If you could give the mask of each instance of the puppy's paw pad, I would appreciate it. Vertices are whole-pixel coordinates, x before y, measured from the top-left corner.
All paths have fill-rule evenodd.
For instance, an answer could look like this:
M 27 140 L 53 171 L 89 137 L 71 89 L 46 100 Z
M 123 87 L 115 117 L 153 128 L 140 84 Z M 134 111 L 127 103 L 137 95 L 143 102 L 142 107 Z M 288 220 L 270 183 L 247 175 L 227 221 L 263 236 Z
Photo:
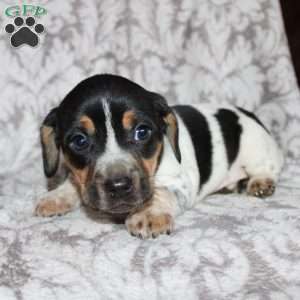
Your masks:
M 65 201 L 58 200 L 54 199 L 46 199 L 38 203 L 35 209 L 35 214 L 36 216 L 45 217 L 50 217 L 65 214 L 71 210 L 71 205 Z
M 275 183 L 272 179 L 268 178 L 264 179 L 256 179 L 250 180 L 247 189 L 247 193 L 252 196 L 263 198 L 270 196 L 274 193 L 275 189 Z
M 28 17 L 25 19 L 19 16 L 14 19 L 14 24 L 10 24 L 12 23 L 6 25 L 5 30 L 8 34 L 11 34 L 10 40 L 13 47 L 18 47 L 24 44 L 33 47 L 37 46 L 39 42 L 39 35 L 44 32 L 45 28 L 42 24 L 36 24 L 36 20 L 32 17 Z
M 162 234 L 169 234 L 173 231 L 174 225 L 173 218 L 168 214 L 152 214 L 148 212 L 139 212 L 127 218 L 125 224 L 129 232 L 133 235 L 143 239 L 148 238 L 155 238 Z

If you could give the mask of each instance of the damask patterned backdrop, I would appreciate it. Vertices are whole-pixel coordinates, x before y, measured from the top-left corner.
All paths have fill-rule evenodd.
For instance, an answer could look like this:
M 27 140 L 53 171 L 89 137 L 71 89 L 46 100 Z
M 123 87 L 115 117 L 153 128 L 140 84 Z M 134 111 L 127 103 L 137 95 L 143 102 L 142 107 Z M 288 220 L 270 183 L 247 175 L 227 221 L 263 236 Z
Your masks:
M 35 48 L 24 46 L 13 48 L 10 44 L 11 35 L 5 32 L 5 25 L 15 21 L 4 14 L 5 8 L 14 5 L 21 5 L 21 1 L 2 0 L 0 4 L 0 97 L 0 299 L 184 299 L 298 299 L 300 292 L 300 202 L 300 170 L 298 161 L 300 157 L 300 98 L 283 28 L 280 8 L 277 0 L 70 0 L 28 1 L 24 4 L 41 5 L 47 9 L 47 15 L 35 19 L 46 28 L 40 35 L 40 44 Z M 127 76 L 148 88 L 163 94 L 172 103 L 232 103 L 256 112 L 275 136 L 286 153 L 287 161 L 279 189 L 273 197 L 265 201 L 235 195 L 210 197 L 178 219 L 177 229 L 173 235 L 152 241 L 142 241 L 130 237 L 121 225 L 100 224 L 90 219 L 81 211 L 60 218 L 41 219 L 31 216 L 36 197 L 45 190 L 38 135 L 40 122 L 51 108 L 58 104 L 72 87 L 87 75 L 109 72 Z

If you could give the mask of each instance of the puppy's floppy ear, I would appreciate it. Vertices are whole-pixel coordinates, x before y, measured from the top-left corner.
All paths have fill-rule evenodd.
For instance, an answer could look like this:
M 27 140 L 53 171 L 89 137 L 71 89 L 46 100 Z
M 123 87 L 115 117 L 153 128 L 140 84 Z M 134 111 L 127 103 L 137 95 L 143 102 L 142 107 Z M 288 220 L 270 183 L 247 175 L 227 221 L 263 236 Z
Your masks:
M 42 148 L 43 163 L 45 175 L 48 177 L 54 176 L 58 168 L 59 162 L 59 145 L 57 135 L 57 108 L 53 108 L 49 113 L 44 120 L 40 129 L 40 137 Z
M 159 113 L 164 123 L 165 129 L 165 133 L 169 141 L 174 152 L 175 156 L 179 163 L 181 162 L 181 153 L 179 148 L 178 137 L 178 126 L 177 119 L 174 113 L 170 107 L 169 107 L 165 98 L 158 94 L 154 93 L 152 93 L 153 96 L 155 100 L 154 99 L 154 104 L 155 108 Z

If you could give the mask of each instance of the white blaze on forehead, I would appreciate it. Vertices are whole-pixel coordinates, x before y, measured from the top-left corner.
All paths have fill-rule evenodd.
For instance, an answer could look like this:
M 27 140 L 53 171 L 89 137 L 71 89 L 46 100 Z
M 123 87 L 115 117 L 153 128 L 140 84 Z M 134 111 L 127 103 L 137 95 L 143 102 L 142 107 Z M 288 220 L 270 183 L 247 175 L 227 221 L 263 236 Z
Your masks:
M 105 151 L 110 150 L 111 154 L 112 154 L 119 151 L 120 150 L 116 139 L 115 132 L 112 126 L 112 116 L 110 108 L 108 103 L 106 102 L 108 101 L 103 101 L 103 108 L 105 116 L 105 124 L 107 133 L 107 137 Z
M 129 158 L 129 154 L 127 153 L 122 149 L 120 147 L 117 141 L 115 131 L 112 125 L 112 115 L 109 103 L 107 101 L 103 101 L 103 108 L 105 116 L 105 123 L 107 135 L 105 149 L 104 153 L 100 157 L 99 159 L 101 162 L 102 167 L 120 160 L 128 160 Z

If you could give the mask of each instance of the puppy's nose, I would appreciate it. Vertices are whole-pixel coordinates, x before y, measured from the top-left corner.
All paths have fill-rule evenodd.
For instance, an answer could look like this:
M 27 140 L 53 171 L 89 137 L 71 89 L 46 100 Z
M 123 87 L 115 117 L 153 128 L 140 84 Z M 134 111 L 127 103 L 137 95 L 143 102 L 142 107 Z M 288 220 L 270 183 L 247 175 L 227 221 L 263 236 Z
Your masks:
M 110 196 L 114 198 L 125 196 L 131 192 L 133 185 L 132 179 L 126 176 L 127 177 L 118 177 L 111 179 L 106 180 L 104 184 L 106 192 L 110 193 Z

